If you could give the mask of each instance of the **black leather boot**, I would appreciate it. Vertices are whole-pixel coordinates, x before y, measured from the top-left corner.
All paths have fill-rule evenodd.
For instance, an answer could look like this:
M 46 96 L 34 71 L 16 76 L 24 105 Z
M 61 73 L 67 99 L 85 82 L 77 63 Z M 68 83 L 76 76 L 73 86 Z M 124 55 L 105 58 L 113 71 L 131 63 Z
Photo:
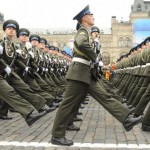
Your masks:
M 74 120 L 72 121 L 82 121 L 82 119 L 78 117 L 76 117 L 72 119 Z
M 9 115 L 0 115 L 0 119 L 5 120 L 11 120 L 13 118 L 8 116 Z
M 67 130 L 72 131 L 79 131 L 81 129 L 73 124 L 72 124 L 67 126 Z
M 30 126 L 42 117 L 46 114 L 46 111 L 44 111 L 40 113 L 34 113 L 36 114 L 31 113 L 27 116 L 25 120 L 28 125 L 29 126 Z
M 149 131 L 150 133 L 150 126 L 147 125 L 143 123 L 141 128 L 142 128 L 143 131 Z
M 52 137 L 51 139 L 51 143 L 55 145 L 69 146 L 73 145 L 73 141 L 71 140 L 66 139 L 65 137 L 60 137 L 62 138 L 58 137 Z
M 123 125 L 125 129 L 127 132 L 131 130 L 133 127 L 134 126 L 141 122 L 142 117 L 140 116 L 136 118 L 135 119 L 132 113 L 131 115 L 130 115 L 124 120 Z

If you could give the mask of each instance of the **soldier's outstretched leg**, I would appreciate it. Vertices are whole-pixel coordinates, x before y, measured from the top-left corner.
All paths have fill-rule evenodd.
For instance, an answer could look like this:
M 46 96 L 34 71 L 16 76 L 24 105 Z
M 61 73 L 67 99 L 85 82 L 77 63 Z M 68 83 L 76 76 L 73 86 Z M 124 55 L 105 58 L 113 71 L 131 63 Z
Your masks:
M 130 114 L 134 112 L 129 109 L 128 108 L 128 107 L 123 105 L 122 103 L 117 100 L 113 98 L 112 98 L 110 94 L 106 92 L 106 90 L 101 87 L 100 83 L 101 81 L 99 80 L 98 82 L 93 80 L 92 79 L 89 87 L 89 94 L 99 102 L 103 107 L 119 121 L 121 122 L 126 130 L 126 131 L 130 131 L 133 127 L 135 125 L 139 123 L 141 119 L 141 117 L 137 118 L 136 119 L 131 116 Z
M 1 76 L 0 79 L 0 86 L 4 88 L 1 88 L 0 93 L 0 99 L 2 99 L 12 107 L 18 112 L 22 115 L 26 122 L 29 126 L 31 125 L 43 116 L 45 115 L 45 111 L 44 113 L 39 113 L 41 114 L 38 113 L 34 114 L 33 111 L 34 111 L 34 107 L 22 97 L 16 93 L 16 92 L 13 87 L 11 87 Z

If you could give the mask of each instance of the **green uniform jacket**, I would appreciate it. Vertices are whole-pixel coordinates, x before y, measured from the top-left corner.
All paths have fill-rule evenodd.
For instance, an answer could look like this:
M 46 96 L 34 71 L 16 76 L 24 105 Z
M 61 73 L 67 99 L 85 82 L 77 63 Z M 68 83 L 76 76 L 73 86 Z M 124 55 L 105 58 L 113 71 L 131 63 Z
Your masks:
M 93 40 L 92 39 L 89 30 L 85 27 L 82 26 L 78 31 L 75 37 L 75 39 L 74 43 L 78 49 L 80 51 L 87 56 L 82 56 L 78 54 L 75 50 L 74 48 L 73 52 L 73 57 L 76 57 L 91 61 L 92 62 L 96 62 L 97 55 L 95 51 L 94 50 Z M 85 83 L 90 84 L 91 79 L 90 66 L 79 62 L 72 62 L 67 73 L 66 78 L 67 79 L 80 81 Z

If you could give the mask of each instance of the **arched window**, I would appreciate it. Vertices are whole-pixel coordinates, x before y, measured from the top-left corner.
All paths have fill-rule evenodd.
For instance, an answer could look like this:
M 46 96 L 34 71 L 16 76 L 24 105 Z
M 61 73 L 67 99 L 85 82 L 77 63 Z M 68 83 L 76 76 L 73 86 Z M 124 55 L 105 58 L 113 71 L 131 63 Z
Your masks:
M 131 41 L 129 37 L 127 37 L 125 43 L 125 47 L 130 47 L 131 43 Z
M 118 47 L 124 47 L 124 42 L 123 37 L 120 37 L 118 41 Z
M 141 4 L 138 4 L 137 9 L 137 11 L 141 11 Z

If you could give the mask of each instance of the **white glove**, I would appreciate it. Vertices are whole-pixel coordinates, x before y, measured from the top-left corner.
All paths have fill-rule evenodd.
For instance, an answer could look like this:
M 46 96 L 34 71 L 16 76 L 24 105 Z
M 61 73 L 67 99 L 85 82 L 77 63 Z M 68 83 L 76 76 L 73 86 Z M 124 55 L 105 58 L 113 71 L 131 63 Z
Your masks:
M 3 53 L 3 48 L 0 44 L 0 55 L 4 54 Z
M 11 69 L 8 65 L 4 70 L 5 70 L 5 72 L 9 75 L 11 73 Z
M 26 47 L 27 49 L 31 49 L 32 48 L 32 44 L 30 42 L 26 42 Z
M 21 55 L 21 51 L 22 50 L 18 49 L 17 48 L 16 53 Z
M 38 67 L 36 71 L 37 71 L 38 73 L 39 69 Z
M 45 71 L 48 72 L 48 68 L 46 68 Z
M 34 53 L 31 51 L 29 51 L 30 56 L 31 54 L 32 60 L 34 57 Z
M 39 55 L 41 59 L 43 58 L 42 55 Z
M 41 69 L 44 71 L 45 71 L 45 68 Z
M 97 39 L 99 38 L 95 38 L 95 40 L 94 41 L 98 43 L 99 43 L 101 42 Z
M 25 70 L 27 73 L 29 69 L 28 65 L 25 69 Z
M 51 67 L 51 71 L 54 71 L 53 67 L 52 69 Z

